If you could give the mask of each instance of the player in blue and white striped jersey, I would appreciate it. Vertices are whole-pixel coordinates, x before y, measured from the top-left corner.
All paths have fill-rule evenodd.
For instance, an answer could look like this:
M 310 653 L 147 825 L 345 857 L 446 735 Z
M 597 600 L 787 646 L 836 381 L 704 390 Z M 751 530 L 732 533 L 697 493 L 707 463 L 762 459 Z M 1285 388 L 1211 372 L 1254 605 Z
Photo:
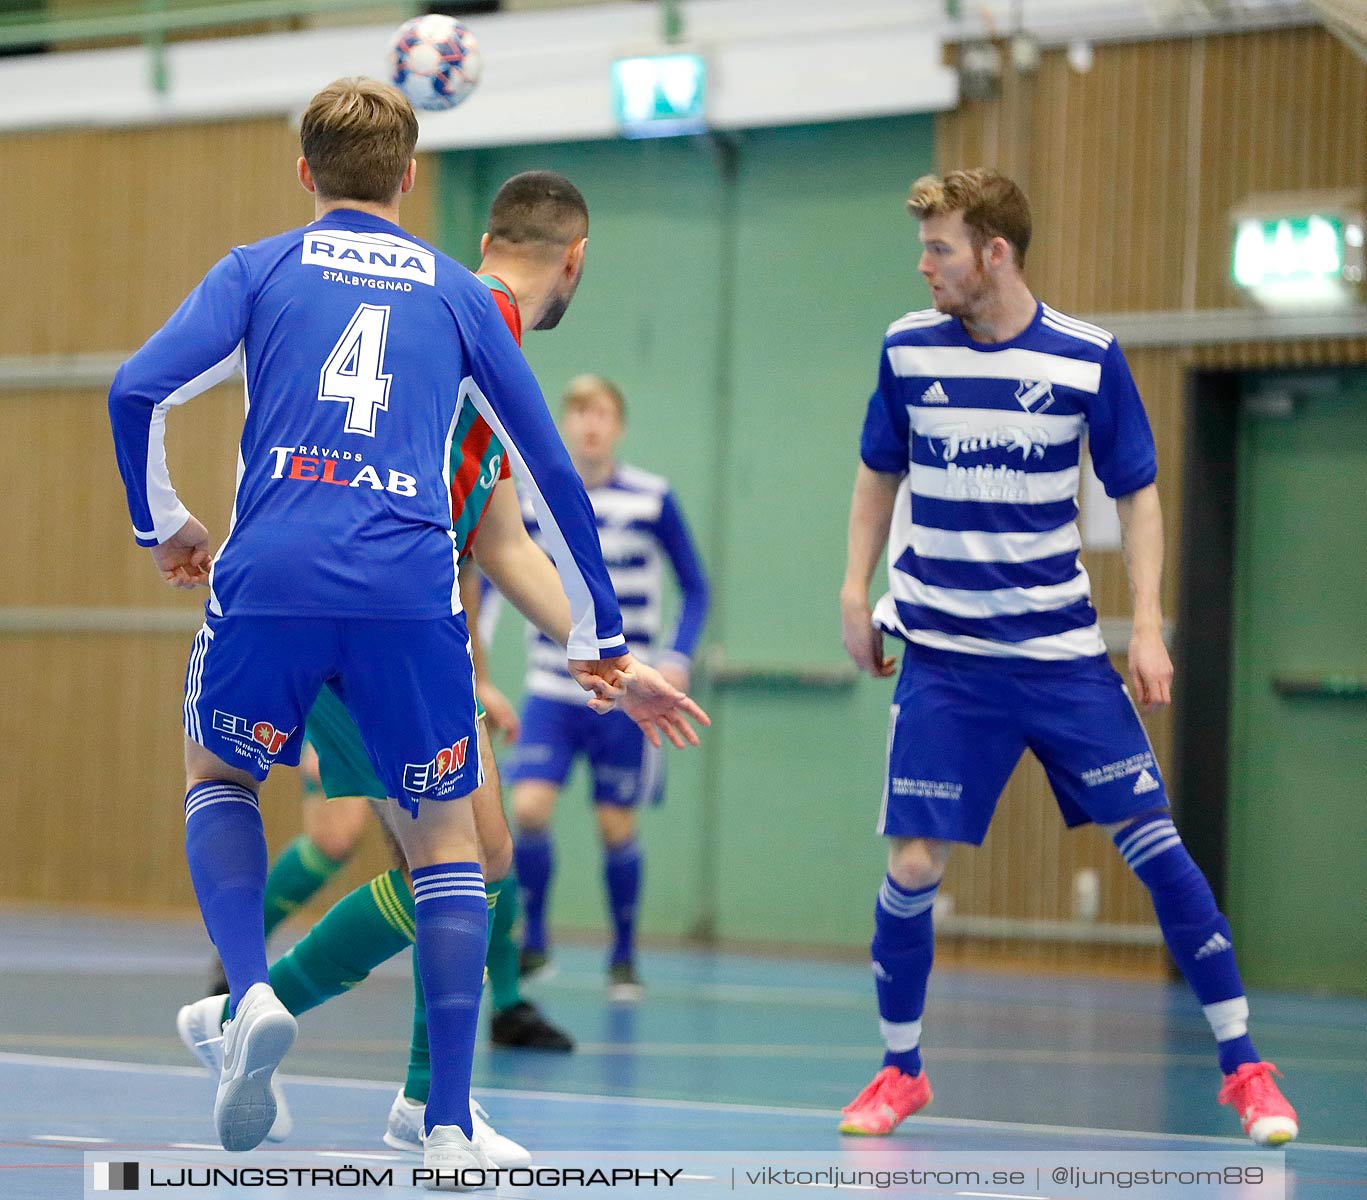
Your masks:
M 450 504 L 450 444 L 462 412 L 471 404 L 489 422 L 536 497 L 574 617 L 568 652 L 601 704 L 635 685 L 623 674 L 632 667 L 586 496 L 529 370 L 486 288 L 459 264 L 410 236 L 397 223 L 401 199 L 415 184 L 417 119 L 401 93 L 371 80 L 339 80 L 313 98 L 301 121 L 300 181 L 315 198 L 315 222 L 225 255 L 159 331 L 120 368 L 108 397 L 115 447 L 136 535 L 170 584 L 211 589 L 205 623 L 196 638 L 185 685 L 186 847 L 195 892 L 232 990 L 214 1118 L 225 1149 L 246 1151 L 261 1142 L 276 1114 L 270 1079 L 298 1028 L 269 985 L 261 913 L 267 853 L 258 803 L 259 784 L 277 761 L 297 765 L 305 715 L 322 686 L 332 686 L 354 717 L 385 787 L 413 816 L 392 822 L 412 869 L 419 968 L 427 1000 L 433 1065 L 425 1154 L 429 1167 L 488 1166 L 473 1142 L 469 1082 L 485 948 L 486 898 L 469 795 L 481 780 L 469 639 L 459 601 Z M 168 410 L 240 372 L 245 377 L 247 410 L 239 450 L 233 521 L 223 547 L 211 559 L 208 532 L 180 503 L 167 472 L 163 437 Z M 667 710 L 687 701 L 661 682 Z
M 1169 703 L 1172 666 L 1163 642 L 1159 592 L 1162 534 L 1153 437 L 1125 358 L 1110 333 L 1037 302 L 1022 274 L 1031 232 L 1029 204 L 1015 183 L 996 173 L 974 169 L 915 183 L 907 206 L 920 223 L 921 271 L 931 289 L 935 309 L 908 314 L 887 330 L 865 423 L 851 509 L 847 572 L 841 595 L 844 644 L 857 665 L 879 678 L 892 675 L 895 663 L 882 652 L 884 631 L 908 644 L 891 711 L 887 774 L 878 831 L 889 839 L 888 872 L 878 895 L 872 948 L 885 1053 L 881 1071 L 844 1111 L 840 1129 L 854 1134 L 885 1134 L 932 1099 L 919 1054 L 922 1009 L 933 953 L 932 907 L 953 843 L 981 844 L 1001 790 L 1027 746 L 1043 764 L 1067 826 L 1095 822 L 1109 831 L 1129 866 L 1149 890 L 1166 943 L 1210 1021 L 1225 1082 L 1218 1099 L 1232 1104 L 1255 1142 L 1285 1142 L 1297 1135 L 1296 1119 L 1247 1035 L 1248 1006 L 1233 955 L 1230 928 L 1171 820 L 1164 782 L 1136 710 L 1107 657 L 1079 552 L 1076 498 L 1083 437 L 1100 480 L 1117 501 L 1135 610 L 1128 664 L 1139 700 L 1149 706 Z M 868 584 L 886 543 L 890 589 L 870 614 Z
M 641 990 L 635 967 L 635 918 L 643 869 L 637 838 L 637 808 L 659 800 L 664 782 L 661 750 L 647 744 L 636 727 L 613 713 L 599 719 L 574 700 L 574 685 L 553 642 L 529 626 L 529 659 L 521 733 L 509 772 L 517 831 L 514 839 L 516 870 L 525 904 L 523 960 L 529 974 L 541 970 L 547 961 L 546 896 L 554 870 L 550 825 L 556 799 L 576 756 L 586 757 L 593 776 L 593 801 L 604 851 L 604 880 L 615 935 L 609 961 L 609 994 L 618 1001 L 636 1000 Z M 686 690 L 690 659 L 702 631 L 708 608 L 708 582 L 677 501 L 666 479 L 617 462 L 615 452 L 625 430 L 625 404 L 619 388 L 601 377 L 586 374 L 572 381 L 565 393 L 562 426 L 568 448 L 589 493 L 605 561 L 623 614 L 623 631 L 633 655 L 656 666 L 669 682 Z M 682 600 L 677 625 L 666 646 L 660 642 L 665 564 L 673 568 Z M 534 538 L 543 538 L 532 509 L 524 501 L 524 514 Z

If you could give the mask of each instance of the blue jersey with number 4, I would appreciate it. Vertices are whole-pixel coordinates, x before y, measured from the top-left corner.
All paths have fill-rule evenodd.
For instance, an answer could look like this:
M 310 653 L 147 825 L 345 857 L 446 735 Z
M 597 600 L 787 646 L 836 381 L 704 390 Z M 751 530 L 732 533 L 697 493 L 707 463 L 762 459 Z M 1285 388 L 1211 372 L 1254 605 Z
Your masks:
M 549 542 L 571 602 L 574 624 L 571 657 L 596 659 L 623 652 L 620 613 L 599 551 L 592 510 L 535 382 L 487 288 L 461 265 L 381 218 L 343 208 L 308 226 L 228 253 L 165 324 L 119 371 L 108 398 L 116 450 L 138 543 L 150 547 L 170 538 L 189 516 L 171 485 L 165 461 L 164 430 L 168 410 L 239 372 L 245 377 L 245 414 L 232 523 L 214 564 L 208 610 L 217 615 L 436 618 L 460 612 L 450 501 L 450 448 L 461 413 L 472 404 L 492 427 L 553 534 Z

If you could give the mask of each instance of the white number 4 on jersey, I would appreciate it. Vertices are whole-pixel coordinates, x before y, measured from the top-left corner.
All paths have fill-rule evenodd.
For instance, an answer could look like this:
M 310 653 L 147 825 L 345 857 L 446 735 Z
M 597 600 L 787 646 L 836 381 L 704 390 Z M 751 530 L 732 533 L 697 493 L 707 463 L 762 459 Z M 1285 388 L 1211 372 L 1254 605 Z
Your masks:
M 346 402 L 348 407 L 344 428 L 347 433 L 375 436 L 377 415 L 380 410 L 387 410 L 391 376 L 382 372 L 390 311 L 389 307 L 362 304 L 356 311 L 326 360 L 320 373 L 319 400 Z

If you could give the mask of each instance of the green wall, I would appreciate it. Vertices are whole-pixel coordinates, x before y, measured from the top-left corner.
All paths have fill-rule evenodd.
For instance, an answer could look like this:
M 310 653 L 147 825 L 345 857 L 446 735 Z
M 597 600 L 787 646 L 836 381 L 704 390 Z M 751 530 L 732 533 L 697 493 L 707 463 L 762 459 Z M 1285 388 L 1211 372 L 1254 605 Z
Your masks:
M 440 235 L 444 248 L 473 266 L 489 200 L 503 179 L 523 169 L 563 171 L 584 191 L 592 214 L 587 272 L 573 307 L 555 332 L 530 334 L 524 349 L 553 405 L 571 375 L 592 370 L 617 380 L 629 400 L 626 460 L 672 478 L 714 580 L 714 609 L 704 645 L 730 663 L 769 668 L 842 666 L 836 594 L 843 571 L 845 522 L 862 418 L 885 325 L 929 299 L 915 271 L 918 243 L 902 203 L 910 180 L 932 168 L 932 119 L 927 116 L 750 132 L 730 138 L 565 144 L 449 153 L 440 162 Z M 703 750 L 670 754 L 667 801 L 643 819 L 647 880 L 642 922 L 644 936 L 713 933 L 730 940 L 864 946 L 884 850 L 873 832 L 880 796 L 890 685 L 867 680 L 828 688 L 718 682 L 699 669 L 695 690 L 715 720 Z M 582 777 L 563 795 L 556 824 L 560 869 L 553 895 L 553 929 L 583 931 L 605 929 L 599 861 Z M 504 620 L 493 653 L 498 680 L 511 694 L 521 690 L 521 621 Z

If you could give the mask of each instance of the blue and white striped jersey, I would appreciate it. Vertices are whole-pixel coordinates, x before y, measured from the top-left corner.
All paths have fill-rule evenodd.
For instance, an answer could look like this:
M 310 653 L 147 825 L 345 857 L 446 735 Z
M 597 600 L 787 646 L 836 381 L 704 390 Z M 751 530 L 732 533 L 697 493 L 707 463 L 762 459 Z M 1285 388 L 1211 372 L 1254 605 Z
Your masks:
M 897 497 L 888 545 L 890 590 L 875 606 L 875 623 L 885 631 L 932 650 L 1044 660 L 1070 660 L 1105 653 L 1086 573 L 1078 560 L 1077 495 L 1082 437 L 1087 435 L 1093 464 L 1109 495 L 1120 497 L 1152 483 L 1157 471 L 1151 429 L 1124 357 L 1110 333 L 1040 304 L 1028 329 L 1006 343 L 973 342 L 958 319 L 932 310 L 910 313 L 887 329 L 877 386 L 869 403 L 861 444 L 861 459 L 874 471 L 904 475 Z
M 587 492 L 595 514 L 602 551 L 623 617 L 623 633 L 633 654 L 656 665 L 671 656 L 686 663 L 691 658 L 705 623 L 709 602 L 708 580 L 676 499 L 665 478 L 619 463 L 606 483 Z M 564 652 L 550 639 L 528 625 L 527 692 L 547 698 L 583 703 L 584 694 L 567 673 Z M 666 648 L 660 650 L 661 610 L 665 560 L 671 565 L 680 589 L 681 605 L 677 626 Z M 525 520 L 531 537 L 544 546 L 544 534 L 518 480 Z
M 379 216 L 337 209 L 309 226 L 231 251 L 211 271 L 164 326 L 119 370 L 108 398 L 116 451 L 138 543 L 150 547 L 174 535 L 188 515 L 171 485 L 163 446 L 168 410 L 240 372 L 245 378 L 246 413 L 239 451 L 233 521 L 213 567 L 209 612 L 258 616 L 436 618 L 460 612 L 450 494 L 451 441 L 463 410 L 472 404 L 499 436 L 533 499 L 570 601 L 575 626 L 569 652 L 578 659 L 620 655 L 624 646 L 619 610 L 597 545 L 592 510 L 537 385 L 486 287 L 457 263 Z

